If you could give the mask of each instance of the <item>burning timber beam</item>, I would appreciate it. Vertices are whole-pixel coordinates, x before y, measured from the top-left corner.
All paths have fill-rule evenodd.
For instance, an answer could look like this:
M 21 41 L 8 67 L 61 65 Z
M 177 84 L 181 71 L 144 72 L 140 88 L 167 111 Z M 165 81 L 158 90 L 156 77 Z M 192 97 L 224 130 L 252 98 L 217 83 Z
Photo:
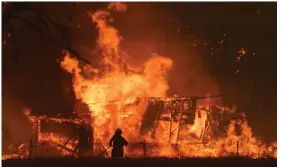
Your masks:
M 29 116 L 29 119 L 36 120 L 52 121 L 56 122 L 57 123 L 70 123 L 79 124 L 83 122 L 84 121 L 83 119 L 75 118 L 67 118 L 57 117 L 59 118 L 53 117 L 49 117 L 45 115 L 43 116 Z
M 219 95 L 207 96 L 203 96 L 199 97 L 195 96 L 187 97 L 148 97 L 147 99 L 151 101 L 155 101 L 158 102 L 156 101 L 168 102 L 179 101 L 194 100 L 199 100 L 206 99 L 215 98 L 222 97 L 222 96 L 220 93 Z

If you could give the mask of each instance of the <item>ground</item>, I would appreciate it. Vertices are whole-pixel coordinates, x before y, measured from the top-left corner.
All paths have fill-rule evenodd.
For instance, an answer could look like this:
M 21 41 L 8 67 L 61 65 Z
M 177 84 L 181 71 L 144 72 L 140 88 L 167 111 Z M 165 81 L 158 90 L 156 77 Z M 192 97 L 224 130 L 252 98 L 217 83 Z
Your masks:
M 277 159 L 261 159 L 255 160 L 248 158 L 224 158 L 214 159 L 210 158 L 192 159 L 177 159 L 155 158 L 150 158 L 130 159 L 112 160 L 108 159 L 88 158 L 83 159 L 65 158 L 61 158 L 53 159 L 45 159 L 23 160 L 6 160 L 2 161 L 3 167 L 14 167 L 18 166 L 23 167 L 54 167 L 59 166 L 57 167 L 65 166 L 72 167 L 79 166 L 77 167 L 97 166 L 101 166 L 105 167 L 110 166 L 136 166 L 134 167 L 141 166 L 145 167 L 148 165 L 161 166 L 182 167 L 180 166 L 199 167 L 205 167 L 209 166 L 214 167 L 214 166 L 219 167 L 246 167 L 273 167 L 277 166 Z

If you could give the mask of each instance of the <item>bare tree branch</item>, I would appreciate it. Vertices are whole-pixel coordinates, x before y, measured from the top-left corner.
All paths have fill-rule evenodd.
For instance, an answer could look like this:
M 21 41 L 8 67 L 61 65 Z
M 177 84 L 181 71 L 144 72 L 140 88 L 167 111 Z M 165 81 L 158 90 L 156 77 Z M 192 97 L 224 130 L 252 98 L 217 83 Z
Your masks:
M 16 63 L 18 63 L 18 55 L 19 51 L 18 53 L 18 47 L 16 41 L 16 36 L 13 36 L 11 40 L 13 44 L 14 48 L 14 53 L 15 51 L 14 56 Z M 13 27 L 11 27 L 11 34 L 14 34 L 15 31 Z
M 72 5 L 71 13 L 69 17 L 69 25 L 72 24 L 72 20 L 74 15 L 76 6 L 76 2 L 73 2 Z
M 78 60 L 83 62 L 87 64 L 91 64 L 88 60 L 84 59 L 78 52 L 73 49 L 72 48 L 70 42 L 68 42 L 67 37 L 67 28 L 63 27 L 57 23 L 55 22 L 46 15 L 43 14 L 40 10 L 33 8 L 28 7 L 26 6 L 30 3 L 12 3 L 5 11 L 3 15 L 3 24 L 8 24 L 10 20 L 14 19 L 17 20 L 21 21 L 26 24 L 28 25 L 36 31 L 45 36 L 49 38 L 50 40 L 63 49 L 67 51 L 72 55 L 76 57 Z M 46 32 L 42 29 L 36 26 L 31 22 L 23 17 L 19 16 L 21 15 L 17 15 L 14 13 L 25 12 L 29 11 L 36 12 L 40 21 L 48 28 L 50 29 L 49 24 L 57 28 L 61 33 L 65 45 L 60 44 L 54 37 Z M 69 24 L 72 20 L 72 18 L 74 14 L 75 8 L 75 3 L 73 3 L 71 13 L 69 17 Z

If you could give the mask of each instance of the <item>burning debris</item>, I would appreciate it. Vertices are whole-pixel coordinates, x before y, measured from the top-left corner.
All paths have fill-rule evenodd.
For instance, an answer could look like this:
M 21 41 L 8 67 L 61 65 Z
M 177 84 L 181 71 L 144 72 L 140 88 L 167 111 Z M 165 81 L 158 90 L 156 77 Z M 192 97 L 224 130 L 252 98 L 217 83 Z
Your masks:
M 240 51 L 238 51 L 239 55 L 237 57 L 237 62 L 239 62 L 242 58 L 245 54 L 246 56 L 246 52 L 242 47 Z
M 122 3 L 110 3 L 107 10 L 100 10 L 90 15 L 99 32 L 97 44 L 101 53 L 100 69 L 96 69 L 89 65 L 83 65 L 76 59 L 71 57 L 70 53 L 64 52 L 64 59 L 60 63 L 62 68 L 73 75 L 73 89 L 77 100 L 87 106 L 87 110 L 76 109 L 74 118 L 52 118 L 45 116 L 32 116 L 29 109 L 26 114 L 29 119 L 33 123 L 34 137 L 28 149 L 33 155 L 40 156 L 41 152 L 48 154 L 45 147 L 52 147 L 60 155 L 83 156 L 109 156 L 107 151 L 103 151 L 108 147 L 108 142 L 115 130 L 119 128 L 124 129 L 124 135 L 129 142 L 129 146 L 125 153 L 129 157 L 145 156 L 187 157 L 213 157 L 230 156 L 234 154 L 256 158 L 266 156 L 276 157 L 277 147 L 275 143 L 268 145 L 253 137 L 251 130 L 244 115 L 228 108 L 221 107 L 215 104 L 210 104 L 203 99 L 220 97 L 221 95 L 205 97 L 167 97 L 166 94 L 169 87 L 166 77 L 173 64 L 172 59 L 155 54 L 143 64 L 142 68 L 132 67 L 127 61 L 127 55 L 119 46 L 121 38 L 118 31 L 109 24 L 111 11 L 122 12 L 128 8 Z M 69 123 L 74 132 L 70 135 L 56 133 L 49 131 L 44 132 L 43 122 L 55 122 L 61 125 Z M 241 56 L 246 53 L 242 49 Z
M 274 142 L 271 146 L 266 145 L 253 137 L 244 115 L 235 112 L 235 110 L 224 107 L 216 106 L 212 106 L 208 108 L 204 108 L 196 102 L 206 97 L 189 97 L 184 98 L 141 98 L 134 103 L 124 107 L 124 112 L 128 113 L 131 108 L 140 108 L 143 113 L 139 129 L 134 130 L 130 133 L 129 128 L 125 128 L 125 137 L 132 138 L 126 151 L 127 157 L 133 157 L 148 156 L 157 157 L 161 156 L 172 157 L 192 157 L 198 156 L 214 157 L 229 156 L 236 154 L 253 157 L 254 158 L 265 156 L 269 156 L 276 157 L 276 145 Z M 104 128 L 95 128 L 81 119 L 77 118 L 68 119 L 66 118 L 50 118 L 46 116 L 36 116 L 27 115 L 34 125 L 34 138 L 30 148 L 25 144 L 24 154 L 13 154 L 7 155 L 2 158 L 11 158 L 16 156 L 22 158 L 30 156 L 29 152 L 37 156 L 43 156 L 41 153 L 55 155 L 45 151 L 47 146 L 54 148 L 53 152 L 59 153 L 56 155 L 71 156 L 99 156 L 110 157 L 106 149 L 108 141 L 94 133 L 100 130 L 104 130 Z M 74 135 L 68 135 L 63 132 L 54 134 L 55 128 L 47 132 L 43 125 L 46 121 L 50 124 L 52 122 L 57 122 L 59 127 L 64 125 L 62 124 L 70 123 L 74 124 Z M 122 122 L 134 116 L 130 114 L 117 116 Z M 31 113 L 28 109 L 26 113 Z M 143 108 L 139 107 L 143 104 Z M 132 139 L 136 136 L 136 140 Z

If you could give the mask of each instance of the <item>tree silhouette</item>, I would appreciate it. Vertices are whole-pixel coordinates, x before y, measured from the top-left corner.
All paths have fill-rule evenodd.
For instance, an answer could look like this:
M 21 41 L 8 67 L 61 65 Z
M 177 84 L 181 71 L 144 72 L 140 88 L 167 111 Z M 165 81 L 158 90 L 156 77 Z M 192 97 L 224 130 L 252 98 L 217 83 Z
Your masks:
M 3 10 L 2 16 L 3 22 L 3 29 L 2 33 L 4 45 L 8 39 L 11 38 L 11 42 L 13 43 L 16 54 L 16 61 L 17 59 L 17 54 L 18 50 L 15 39 L 12 37 L 16 35 L 14 21 L 21 22 L 25 24 L 41 35 L 46 37 L 50 40 L 56 45 L 64 50 L 68 51 L 71 55 L 75 57 L 80 61 L 84 63 L 91 64 L 91 63 L 80 55 L 77 51 L 72 48 L 72 41 L 67 39 L 68 31 L 68 26 L 64 27 L 51 19 L 44 11 L 44 3 L 40 3 L 18 2 L 9 2 L 9 4 L 5 2 L 6 6 Z M 72 19 L 75 12 L 76 5 L 73 1 L 70 14 L 68 18 L 69 26 L 72 26 Z M 34 23 L 25 16 L 26 12 L 35 16 L 36 16 L 39 21 L 39 24 Z M 52 34 L 50 30 L 53 28 L 57 30 L 61 35 L 61 39 L 57 40 Z

